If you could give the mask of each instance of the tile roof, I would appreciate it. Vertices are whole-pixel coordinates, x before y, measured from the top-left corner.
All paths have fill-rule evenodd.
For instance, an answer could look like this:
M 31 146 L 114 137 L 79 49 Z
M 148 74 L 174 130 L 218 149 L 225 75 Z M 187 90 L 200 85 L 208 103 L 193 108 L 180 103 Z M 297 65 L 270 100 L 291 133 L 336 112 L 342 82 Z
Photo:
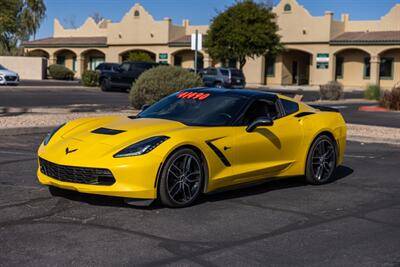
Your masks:
M 400 31 L 376 31 L 374 32 L 345 32 L 337 36 L 330 41 L 331 44 L 400 44 Z
M 174 46 L 190 46 L 191 42 L 191 35 L 185 35 L 169 42 L 169 45 Z
M 83 46 L 106 46 L 107 44 L 107 38 L 105 37 L 57 37 L 53 38 L 47 38 L 31 41 L 26 41 L 21 44 L 25 47 L 49 47 L 70 46 L 78 47 Z

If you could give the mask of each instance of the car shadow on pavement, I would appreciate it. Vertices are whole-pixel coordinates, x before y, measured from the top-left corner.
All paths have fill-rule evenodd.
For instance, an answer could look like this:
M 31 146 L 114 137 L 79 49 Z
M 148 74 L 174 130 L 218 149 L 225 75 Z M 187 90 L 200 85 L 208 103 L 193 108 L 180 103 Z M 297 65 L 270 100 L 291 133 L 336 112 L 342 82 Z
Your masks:
M 295 187 L 314 186 L 308 184 L 305 180 L 303 176 L 296 176 L 298 177 L 293 177 L 276 180 L 267 180 L 251 184 L 237 186 L 216 192 L 211 193 L 203 197 L 198 203 L 220 201 L 237 198 L 267 193 L 272 191 L 286 189 Z M 349 167 L 345 166 L 340 166 L 335 170 L 333 179 L 329 182 L 326 186 L 349 176 L 355 171 Z
M 267 193 L 272 191 L 297 187 L 309 186 L 301 175 L 297 177 L 294 177 L 276 180 L 268 180 L 250 184 L 236 186 L 204 195 L 193 205 L 201 205 L 202 203 L 220 201 Z M 65 198 L 71 201 L 77 202 L 81 202 L 96 206 L 117 207 L 149 210 L 160 209 L 164 208 L 157 200 L 148 205 L 139 206 L 134 204 L 127 204 L 123 198 L 117 197 L 97 195 L 82 193 L 51 187 L 50 188 L 50 192 L 53 196 Z M 334 177 L 330 183 L 334 183 L 339 180 L 346 178 L 354 172 L 350 167 L 344 166 L 339 166 L 334 173 Z

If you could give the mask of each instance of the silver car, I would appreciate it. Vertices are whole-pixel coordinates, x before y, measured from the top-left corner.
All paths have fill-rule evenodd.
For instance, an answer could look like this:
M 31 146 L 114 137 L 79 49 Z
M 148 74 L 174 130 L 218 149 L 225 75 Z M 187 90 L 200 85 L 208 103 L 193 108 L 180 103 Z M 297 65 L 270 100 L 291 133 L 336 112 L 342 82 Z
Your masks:
M 19 83 L 19 76 L 17 73 L 10 70 L 9 70 L 0 64 L 0 85 L 18 85 Z

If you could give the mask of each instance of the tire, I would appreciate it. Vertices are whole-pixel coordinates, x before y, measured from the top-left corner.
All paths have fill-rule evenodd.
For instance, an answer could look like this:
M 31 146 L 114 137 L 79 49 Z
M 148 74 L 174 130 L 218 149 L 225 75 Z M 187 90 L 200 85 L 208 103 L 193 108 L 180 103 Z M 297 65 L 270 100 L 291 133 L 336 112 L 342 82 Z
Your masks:
M 320 185 L 328 183 L 332 180 L 334 171 L 335 171 L 337 162 L 337 150 L 335 142 L 329 136 L 325 135 L 320 135 L 315 139 L 310 147 L 309 152 L 307 158 L 305 175 L 306 181 L 310 184 L 316 185 Z
M 103 78 L 105 79 L 102 79 L 100 86 L 101 90 L 104 92 L 110 91 L 110 82 L 108 78 Z
M 201 193 L 205 178 L 205 173 L 201 159 L 192 149 L 188 149 L 184 148 L 177 151 L 172 154 L 165 163 L 160 176 L 159 197 L 162 204 L 168 207 L 175 208 L 183 208 L 192 205 L 198 198 Z

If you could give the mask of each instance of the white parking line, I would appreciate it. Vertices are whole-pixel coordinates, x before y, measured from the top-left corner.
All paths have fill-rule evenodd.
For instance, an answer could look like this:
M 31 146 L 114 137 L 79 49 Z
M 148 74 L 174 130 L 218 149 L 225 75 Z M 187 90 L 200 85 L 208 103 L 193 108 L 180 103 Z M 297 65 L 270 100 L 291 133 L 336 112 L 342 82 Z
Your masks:
M 364 158 L 373 159 L 377 157 L 372 156 L 368 156 L 354 155 L 345 155 L 345 157 L 350 158 Z
M 35 153 L 32 152 L 27 152 L 29 151 L 25 152 L 9 151 L 0 150 L 0 154 L 4 154 L 19 155 L 30 155 Z

